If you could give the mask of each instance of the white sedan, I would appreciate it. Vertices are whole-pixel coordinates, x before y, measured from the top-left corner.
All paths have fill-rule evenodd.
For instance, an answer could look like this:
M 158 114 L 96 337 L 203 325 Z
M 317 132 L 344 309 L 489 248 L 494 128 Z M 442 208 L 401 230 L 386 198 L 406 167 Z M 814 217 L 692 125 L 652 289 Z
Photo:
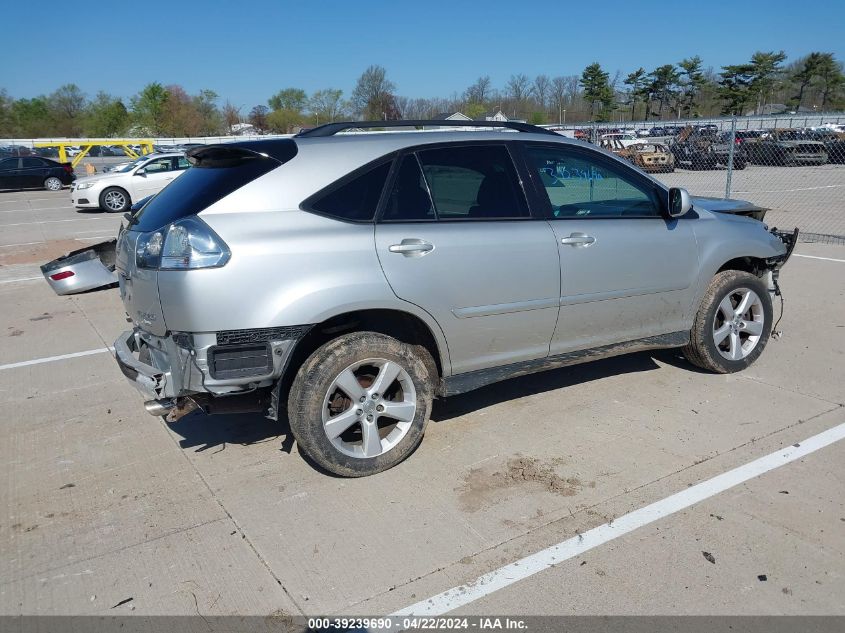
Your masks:
M 191 166 L 183 153 L 168 153 L 143 156 L 118 170 L 77 179 L 71 188 L 71 202 L 78 209 L 92 209 L 99 208 L 108 212 L 125 212 L 132 206 L 133 202 L 157 193 Z

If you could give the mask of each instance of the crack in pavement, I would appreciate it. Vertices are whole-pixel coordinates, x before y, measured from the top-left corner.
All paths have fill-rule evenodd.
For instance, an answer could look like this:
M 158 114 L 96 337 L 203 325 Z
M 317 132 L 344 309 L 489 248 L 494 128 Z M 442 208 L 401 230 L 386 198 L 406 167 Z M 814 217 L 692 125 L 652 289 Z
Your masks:
M 161 419 L 162 423 L 165 427 L 166 431 L 182 455 L 197 475 L 212 497 L 227 516 L 237 531 L 241 533 L 245 542 L 255 555 L 260 563 L 277 583 L 284 593 L 299 612 L 299 615 L 306 616 L 305 612 L 299 603 L 285 585 L 259 551 L 245 531 L 232 514 L 225 506 L 195 464 L 191 461 L 186 453 L 179 444 L 162 418 Z

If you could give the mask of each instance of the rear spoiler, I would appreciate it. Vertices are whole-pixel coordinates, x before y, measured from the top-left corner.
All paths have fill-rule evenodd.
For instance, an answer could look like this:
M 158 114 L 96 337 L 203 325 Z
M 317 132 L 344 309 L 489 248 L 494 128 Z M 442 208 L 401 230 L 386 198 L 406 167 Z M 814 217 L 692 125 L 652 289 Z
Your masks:
M 263 158 L 270 158 L 281 164 L 287 162 L 297 154 L 298 148 L 296 142 L 288 138 L 283 139 L 275 139 L 226 143 L 200 146 L 190 149 L 186 154 L 188 161 L 195 167 L 208 168 L 237 166 L 245 161 Z

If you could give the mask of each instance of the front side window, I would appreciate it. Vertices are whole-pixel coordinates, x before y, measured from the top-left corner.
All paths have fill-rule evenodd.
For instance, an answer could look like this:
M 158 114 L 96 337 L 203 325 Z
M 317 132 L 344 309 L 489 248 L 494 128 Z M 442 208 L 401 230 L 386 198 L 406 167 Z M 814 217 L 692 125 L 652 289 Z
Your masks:
M 463 219 L 495 219 L 524 218 L 529 216 L 527 204 L 520 185 L 516 170 L 506 147 L 493 145 L 464 147 L 449 147 L 420 151 L 418 155 L 431 194 L 438 219 L 442 220 Z
M 0 160 L 0 170 L 12 170 L 18 168 L 18 163 L 19 159 L 15 158 L 9 158 L 4 160 Z
M 527 153 L 530 167 L 536 171 L 551 204 L 553 216 L 557 218 L 660 217 L 660 210 L 655 196 L 648 186 L 641 184 L 631 175 L 625 173 L 625 166 L 612 165 L 602 160 L 593 160 L 587 154 L 563 148 L 529 147 Z
M 172 169 L 172 158 L 162 158 L 151 161 L 144 166 L 144 169 L 147 174 L 151 174 L 169 171 Z
M 191 167 L 191 165 L 187 158 L 183 156 L 179 156 L 176 161 L 176 165 L 175 170 L 183 170 L 187 169 Z

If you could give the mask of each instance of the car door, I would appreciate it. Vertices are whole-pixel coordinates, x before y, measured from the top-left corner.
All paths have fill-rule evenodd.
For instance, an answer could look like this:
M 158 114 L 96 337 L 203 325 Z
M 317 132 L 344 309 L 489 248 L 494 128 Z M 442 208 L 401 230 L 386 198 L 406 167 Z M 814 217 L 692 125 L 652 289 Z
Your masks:
M 551 345 L 551 355 L 688 330 L 688 318 L 698 272 L 698 254 L 690 218 L 672 219 L 664 214 L 662 197 L 666 193 L 656 182 L 623 163 L 594 150 L 572 146 L 531 144 L 526 147 L 526 159 L 537 190 L 547 205 L 549 220 L 559 248 L 561 281 L 560 314 Z
M 10 189 L 19 188 L 20 186 L 19 168 L 20 158 L 6 158 L 1 160 L 0 161 L 0 188 Z
M 423 308 L 437 320 L 447 340 L 454 374 L 547 356 L 558 310 L 559 280 L 558 254 L 553 233 L 545 221 L 530 215 L 523 188 L 506 143 L 459 146 L 451 145 L 408 152 L 398 158 L 376 230 L 376 249 L 387 279 L 396 295 Z
M 163 157 L 148 161 L 132 175 L 133 194 L 131 199 L 135 201 L 147 196 L 157 194 L 181 172 L 176 170 L 177 157 Z
M 24 188 L 31 188 L 42 187 L 47 175 L 48 167 L 42 159 L 34 157 L 25 157 L 21 159 L 21 169 L 19 173 L 20 181 L 20 186 Z

